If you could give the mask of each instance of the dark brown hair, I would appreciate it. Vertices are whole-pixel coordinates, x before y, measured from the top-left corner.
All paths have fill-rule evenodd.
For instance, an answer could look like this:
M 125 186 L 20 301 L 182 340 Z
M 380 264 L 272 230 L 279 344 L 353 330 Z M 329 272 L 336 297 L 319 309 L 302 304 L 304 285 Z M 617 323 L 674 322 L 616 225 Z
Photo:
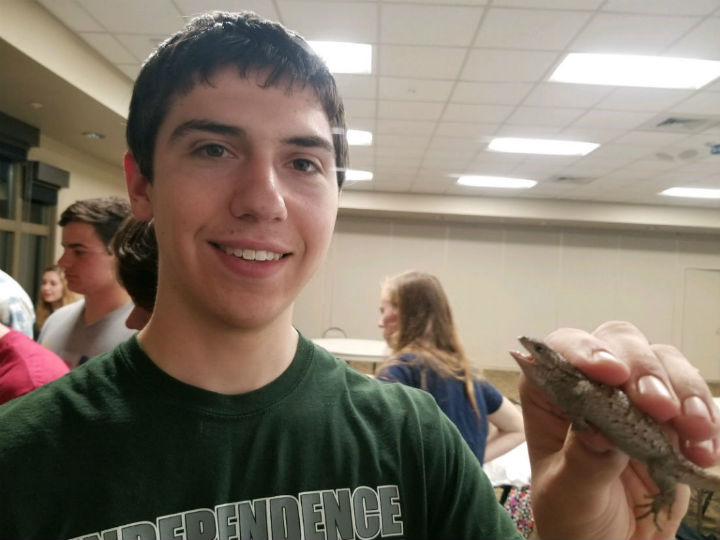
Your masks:
M 70 223 L 86 223 L 92 226 L 109 252 L 112 239 L 122 223 L 131 213 L 130 203 L 126 200 L 115 196 L 110 196 L 99 198 L 80 200 L 75 202 L 62 212 L 59 225 L 64 226 Z
M 131 216 L 123 224 L 115 236 L 112 243 L 112 249 L 117 261 L 118 279 L 125 288 L 135 304 L 151 313 L 154 308 L 157 293 L 158 271 L 158 250 L 153 221 L 140 221 Z
M 153 181 L 153 160 L 157 132 L 169 109 L 174 98 L 189 93 L 198 83 L 209 84 L 211 77 L 221 69 L 231 66 L 236 67 L 240 76 L 247 77 L 249 73 L 268 72 L 263 86 L 268 87 L 284 84 L 288 88 L 310 86 L 322 105 L 333 132 L 338 185 L 342 186 L 348 161 L 348 152 L 345 128 L 344 108 L 333 77 L 322 60 L 301 37 L 279 24 L 262 18 L 251 12 L 230 13 L 214 12 L 195 17 L 180 31 L 162 43 L 146 61 L 135 83 L 130 105 L 126 131 L 128 147 L 138 164 L 141 173 L 149 182 Z

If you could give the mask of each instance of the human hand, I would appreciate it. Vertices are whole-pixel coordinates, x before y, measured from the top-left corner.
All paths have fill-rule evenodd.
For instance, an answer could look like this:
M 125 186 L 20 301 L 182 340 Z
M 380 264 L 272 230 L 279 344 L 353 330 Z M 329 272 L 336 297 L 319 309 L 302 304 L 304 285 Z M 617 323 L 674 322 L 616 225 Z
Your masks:
M 538 534 L 542 538 L 673 538 L 686 511 L 689 498 L 689 487 L 678 484 L 670 515 L 664 508 L 658 516 L 659 531 L 652 518 L 644 517 L 649 497 L 658 492 L 644 465 L 631 460 L 597 431 L 572 432 L 568 418 L 541 389 L 522 377 L 520 391 L 532 470 L 533 506 Z M 591 334 L 575 329 L 558 329 L 545 338 L 545 342 L 592 379 L 622 388 L 636 406 L 657 420 L 689 459 L 702 466 L 709 466 L 719 461 L 720 415 L 701 376 L 675 348 L 664 345 L 651 345 L 642 333 L 629 323 L 611 322 L 602 325 Z

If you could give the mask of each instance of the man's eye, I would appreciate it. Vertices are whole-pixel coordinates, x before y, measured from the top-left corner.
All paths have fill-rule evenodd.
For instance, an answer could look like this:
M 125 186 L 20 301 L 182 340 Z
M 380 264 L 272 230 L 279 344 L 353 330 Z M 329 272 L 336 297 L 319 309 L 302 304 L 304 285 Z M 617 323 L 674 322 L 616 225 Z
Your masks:
M 199 151 L 203 154 L 209 157 L 224 157 L 228 151 L 222 146 L 217 144 L 209 144 L 200 148 Z
M 304 172 L 315 172 L 319 170 L 319 167 L 311 160 L 301 158 L 293 160 L 293 166 L 296 170 Z

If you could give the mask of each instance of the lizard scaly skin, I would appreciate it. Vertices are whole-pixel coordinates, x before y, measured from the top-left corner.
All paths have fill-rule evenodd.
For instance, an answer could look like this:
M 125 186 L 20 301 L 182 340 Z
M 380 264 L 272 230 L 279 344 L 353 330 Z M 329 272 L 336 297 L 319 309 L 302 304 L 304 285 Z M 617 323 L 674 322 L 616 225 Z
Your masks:
M 674 501 L 676 483 L 685 483 L 697 488 L 720 491 L 720 478 L 710 474 L 684 457 L 673 445 L 661 427 L 654 419 L 634 406 L 626 394 L 618 388 L 591 380 L 542 341 L 522 336 L 519 340 L 533 358 L 529 359 L 517 354 L 512 354 L 528 379 L 536 385 L 544 389 L 547 394 L 570 418 L 574 430 L 580 430 L 592 425 L 630 457 L 647 465 L 649 475 L 659 490 L 648 505 L 650 510 L 639 518 L 652 514 L 656 525 L 659 530 L 657 515 L 663 507 L 670 507 Z

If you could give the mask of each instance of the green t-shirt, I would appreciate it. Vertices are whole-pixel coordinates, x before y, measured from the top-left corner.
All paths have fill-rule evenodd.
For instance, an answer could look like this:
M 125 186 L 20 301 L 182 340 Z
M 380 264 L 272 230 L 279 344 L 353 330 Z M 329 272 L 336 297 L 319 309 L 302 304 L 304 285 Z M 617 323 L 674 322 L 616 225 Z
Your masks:
M 302 337 L 292 364 L 282 375 L 265 387 L 242 395 L 221 395 L 181 383 L 160 370 L 146 355 L 134 337 L 111 352 L 101 356 L 56 381 L 0 407 L 0 539 L 79 538 L 97 540 L 291 538 L 521 538 L 505 511 L 498 505 L 492 489 L 479 464 L 450 421 L 440 411 L 428 394 L 400 385 L 385 384 L 358 373 Z

